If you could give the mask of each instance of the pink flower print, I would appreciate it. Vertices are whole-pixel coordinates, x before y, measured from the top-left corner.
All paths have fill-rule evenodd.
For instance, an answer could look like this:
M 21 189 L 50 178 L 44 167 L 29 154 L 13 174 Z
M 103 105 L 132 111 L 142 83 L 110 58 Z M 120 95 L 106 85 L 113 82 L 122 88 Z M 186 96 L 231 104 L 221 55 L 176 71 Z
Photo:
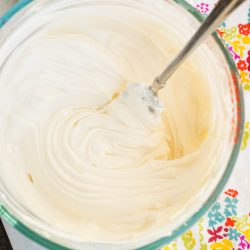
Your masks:
M 201 3 L 196 5 L 196 9 L 202 14 L 208 14 L 209 10 L 209 4 L 203 2 Z
M 234 59 L 235 60 L 240 59 L 240 57 L 234 50 L 232 46 L 229 46 L 228 48 L 230 52 Z
M 242 235 L 238 238 L 240 239 L 239 248 L 240 246 L 243 250 L 247 249 L 250 249 L 250 243 L 246 240 L 244 235 Z
M 248 64 L 247 70 L 250 71 L 250 49 L 248 52 L 248 56 L 246 60 L 246 61 Z
M 208 241 L 209 243 L 214 241 L 215 242 L 220 239 L 223 239 L 223 236 L 219 234 L 222 232 L 223 227 L 221 226 L 220 226 L 216 229 L 212 229 L 214 230 L 208 229 L 207 232 L 213 237 L 210 237 Z

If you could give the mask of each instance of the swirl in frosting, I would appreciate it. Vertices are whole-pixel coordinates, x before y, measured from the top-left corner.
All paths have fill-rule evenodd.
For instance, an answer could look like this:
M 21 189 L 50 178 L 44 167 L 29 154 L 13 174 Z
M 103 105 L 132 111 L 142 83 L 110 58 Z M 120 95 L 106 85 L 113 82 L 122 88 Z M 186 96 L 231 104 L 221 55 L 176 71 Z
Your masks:
M 211 131 L 213 111 L 210 79 L 203 67 L 203 59 L 208 48 L 201 49 L 184 64 L 168 82 L 166 89 L 162 90 L 159 97 L 165 109 L 159 116 L 145 110 L 133 95 L 127 96 L 125 90 L 131 82 L 143 82 L 150 84 L 177 52 L 186 37 L 176 36 L 170 24 L 146 12 L 117 6 L 115 7 L 105 6 L 103 11 L 96 6 L 89 6 L 82 9 L 75 9 L 54 16 L 50 21 L 25 41 L 12 53 L 1 72 L 0 79 L 0 109 L 2 116 L 0 122 L 0 150 L 1 176 L 5 176 L 6 186 L 23 206 L 51 226 L 87 241 L 123 241 L 140 238 L 158 232 L 161 228 L 170 233 L 174 228 L 173 223 L 181 215 L 186 214 L 200 203 L 200 193 L 208 184 L 212 177 L 211 171 L 216 137 Z M 211 66 L 207 57 L 207 71 Z

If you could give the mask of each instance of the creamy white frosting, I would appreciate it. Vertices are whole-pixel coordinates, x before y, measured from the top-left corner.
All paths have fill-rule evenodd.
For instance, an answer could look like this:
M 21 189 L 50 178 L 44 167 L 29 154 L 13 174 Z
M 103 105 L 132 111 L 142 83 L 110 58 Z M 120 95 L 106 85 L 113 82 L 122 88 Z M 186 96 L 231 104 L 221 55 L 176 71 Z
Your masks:
M 214 151 L 213 146 L 217 139 L 216 134 L 212 129 L 214 108 L 212 104 L 210 76 L 205 71 L 199 54 L 192 56 L 168 82 L 166 89 L 162 90 L 159 97 L 164 107 L 164 111 L 160 116 L 149 112 L 136 97 L 123 92 L 131 82 L 143 82 L 150 84 L 178 51 L 182 40 L 173 36 L 167 24 L 153 15 L 123 7 L 107 7 L 106 11 L 100 11 L 96 5 L 83 9 L 78 9 L 56 16 L 15 50 L 8 60 L 0 75 L 0 149 L 1 175 L 6 180 L 5 184 L 23 206 L 52 226 L 87 241 L 125 241 L 151 235 L 163 229 L 165 233 L 170 233 L 174 227 L 173 223 L 179 216 L 193 211 L 191 207 L 201 202 L 199 194 L 206 187 L 213 177 Z M 221 131 L 218 120 L 216 131 Z

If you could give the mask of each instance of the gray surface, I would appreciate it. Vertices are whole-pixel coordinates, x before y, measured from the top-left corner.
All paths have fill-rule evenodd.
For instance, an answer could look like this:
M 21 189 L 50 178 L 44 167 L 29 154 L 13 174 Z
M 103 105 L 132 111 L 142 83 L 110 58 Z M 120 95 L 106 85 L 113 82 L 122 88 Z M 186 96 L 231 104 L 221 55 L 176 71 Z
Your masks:
M 8 236 L 10 240 L 12 246 L 14 250 L 47 250 L 34 242 L 30 240 L 17 231 L 9 225 L 3 220 L 2 220 Z

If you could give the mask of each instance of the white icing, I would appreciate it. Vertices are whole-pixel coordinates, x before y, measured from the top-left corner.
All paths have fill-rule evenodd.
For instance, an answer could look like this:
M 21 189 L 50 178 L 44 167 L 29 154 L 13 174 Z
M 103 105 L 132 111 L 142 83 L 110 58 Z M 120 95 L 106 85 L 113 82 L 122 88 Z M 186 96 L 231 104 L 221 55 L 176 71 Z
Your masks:
M 194 204 L 200 204 L 200 191 L 207 186 L 213 176 L 212 172 L 213 146 L 217 139 L 215 132 L 211 132 L 213 109 L 209 79 L 202 69 L 203 65 L 198 54 L 191 57 L 169 81 L 166 88 L 160 92 L 160 99 L 164 108 L 157 110 L 157 114 L 148 112 L 147 105 L 136 97 L 137 88 L 127 86 L 131 82 L 144 82 L 149 85 L 178 51 L 178 45 L 167 24 L 149 14 L 116 6 L 101 12 L 97 5 L 58 15 L 15 50 L 7 62 L 0 75 L 0 111 L 3 115 L 0 122 L 0 130 L 1 174 L 4 178 L 9 189 L 23 206 L 54 227 L 74 235 L 78 235 L 84 241 L 108 241 L 131 240 L 155 233 L 164 228 L 165 232 L 171 232 L 173 223 L 184 210 L 188 214 Z M 128 95 L 124 91 L 127 87 L 132 94 Z M 217 120 L 217 132 L 221 129 Z

